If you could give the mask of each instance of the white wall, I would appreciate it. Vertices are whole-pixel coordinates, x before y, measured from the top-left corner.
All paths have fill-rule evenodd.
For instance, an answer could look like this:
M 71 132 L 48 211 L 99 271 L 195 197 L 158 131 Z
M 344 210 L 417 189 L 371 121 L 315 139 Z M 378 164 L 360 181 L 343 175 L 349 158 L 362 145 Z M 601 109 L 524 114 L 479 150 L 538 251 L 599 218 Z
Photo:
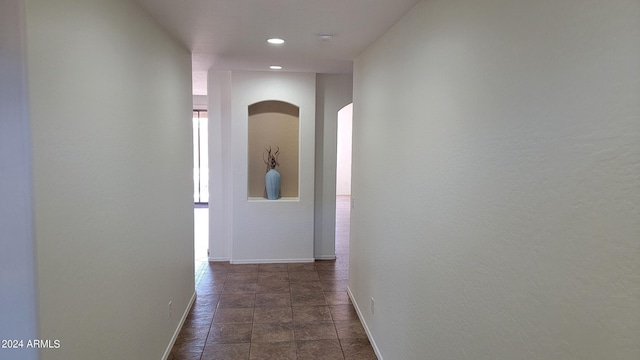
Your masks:
M 193 95 L 193 109 L 196 110 L 207 110 L 208 106 L 208 99 L 207 95 Z
M 349 287 L 383 359 L 640 359 L 640 258 L 640 100 L 640 5 L 639 1 L 525 0 L 507 1 L 437 0 L 420 2 L 403 20 L 356 59 L 354 67 L 354 109 L 353 198 Z M 369 310 L 369 298 L 375 297 L 375 315 Z
M 60 339 L 61 349 L 42 351 L 42 359 L 161 359 L 194 292 L 191 115 L 192 108 L 190 54 L 158 26 L 133 1 L 117 0 L 26 0 L 29 90 L 32 118 L 35 219 L 40 324 L 40 339 Z M 168 318 L 168 301 L 173 302 L 173 315 Z
M 336 186 L 336 195 L 351 195 L 351 166 L 352 144 L 352 121 L 353 107 L 351 103 L 343 108 L 338 113 L 338 125 L 337 148 Z
M 210 194 L 209 203 L 209 260 L 214 261 L 231 261 L 233 208 L 232 203 L 233 182 L 231 152 L 231 73 L 223 71 L 208 71 L 208 78 L 209 154 L 209 190 Z
M 315 191 L 314 238 L 314 259 L 335 259 L 336 174 L 337 144 L 337 112 L 352 101 L 353 84 L 351 75 L 319 74 L 316 77 L 316 130 L 315 177 L 316 187 Z
M 313 261 L 314 210 L 315 74 L 267 72 L 209 72 L 209 101 L 211 160 L 210 184 L 212 193 L 210 201 L 211 214 L 210 245 L 212 260 L 230 260 L 234 263 Z M 247 156 L 248 118 L 248 105 L 267 100 L 276 100 L 290 103 L 300 108 L 300 157 L 299 198 L 275 200 L 253 199 L 248 198 L 248 160 Z
M 0 6 L 0 209 L 0 279 L 0 339 L 34 339 L 38 336 L 37 319 L 36 279 L 32 206 L 32 189 L 29 118 L 28 109 L 25 57 L 25 37 L 24 10 L 22 2 L 18 0 L 1 0 Z M 9 360 L 37 359 L 38 354 L 37 350 L 23 348 L 15 350 L 0 349 L 1 358 Z
M 246 155 L 232 154 L 232 124 L 241 124 L 246 121 L 246 108 L 236 104 L 240 101 L 249 102 L 241 97 L 232 95 L 232 72 L 209 71 L 208 82 L 211 177 L 210 182 L 211 196 L 210 205 L 210 259 L 219 261 L 230 260 L 235 231 L 231 225 L 234 221 L 234 204 L 230 197 L 232 193 L 237 193 L 237 199 L 242 203 L 246 201 L 245 186 L 231 170 L 233 166 L 239 166 L 240 171 L 246 171 L 242 163 L 235 164 L 239 161 L 246 162 Z M 335 259 L 335 205 L 336 183 L 337 111 L 352 101 L 352 75 L 340 75 L 317 74 L 315 92 L 315 164 L 314 184 L 307 180 L 303 180 L 306 188 L 315 186 L 314 194 L 313 257 L 317 259 Z M 311 104 L 309 96 L 313 96 L 313 89 L 308 86 L 312 74 L 292 74 L 275 72 L 266 74 L 260 73 L 245 73 L 246 82 L 245 86 L 266 99 L 292 98 L 296 96 L 301 96 L 306 104 Z M 286 252 L 280 252 L 284 247 L 273 247 L 267 252 L 272 258 L 264 259 L 257 253 L 258 259 L 270 261 L 287 259 Z M 256 231 L 261 231 L 258 225 L 252 225 L 242 213 L 237 222 L 240 231 L 248 226 Z M 278 83 L 276 87 L 268 88 L 261 85 L 265 78 Z M 231 103 L 239 114 L 235 123 L 231 121 Z M 304 204 L 306 211 L 302 213 L 304 226 L 308 227 L 308 208 Z M 247 137 L 239 129 L 236 135 L 241 142 Z M 286 228 L 292 219 L 288 219 L 276 226 Z M 302 76 L 305 83 L 297 83 L 293 80 Z M 272 206 L 283 206 L 272 202 L 267 210 Z M 309 159 L 305 159 L 304 164 L 310 164 Z M 305 118 L 306 124 L 313 120 Z M 309 145 L 308 140 L 304 139 L 305 145 Z M 308 200 L 303 198 L 304 203 L 309 204 Z M 305 173 L 310 170 L 305 166 Z M 246 151 L 238 147 L 238 151 Z M 265 206 L 254 204 L 250 206 Z M 303 131 L 310 131 L 305 127 Z

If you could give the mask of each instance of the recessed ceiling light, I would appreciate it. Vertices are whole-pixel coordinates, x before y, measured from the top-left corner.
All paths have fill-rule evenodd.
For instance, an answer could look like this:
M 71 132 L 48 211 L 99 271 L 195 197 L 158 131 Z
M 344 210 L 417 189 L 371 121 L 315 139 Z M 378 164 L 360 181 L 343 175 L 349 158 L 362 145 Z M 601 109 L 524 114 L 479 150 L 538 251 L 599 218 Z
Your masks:
M 267 40 L 268 43 L 276 45 L 284 44 L 286 42 L 282 39 L 278 38 L 271 38 Z
M 281 70 L 282 68 L 282 66 L 274 65 L 272 65 L 268 67 L 272 70 Z
M 321 33 L 317 35 L 318 39 L 318 40 L 327 42 L 332 40 L 334 35 L 330 33 Z

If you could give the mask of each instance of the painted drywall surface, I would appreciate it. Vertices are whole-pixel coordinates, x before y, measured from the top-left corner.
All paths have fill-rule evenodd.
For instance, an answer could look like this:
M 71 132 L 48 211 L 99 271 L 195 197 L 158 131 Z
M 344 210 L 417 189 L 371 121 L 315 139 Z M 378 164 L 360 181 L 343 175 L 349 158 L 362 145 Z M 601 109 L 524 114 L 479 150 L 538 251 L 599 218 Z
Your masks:
M 34 197 L 40 327 L 39 338 L 60 340 L 60 349 L 42 350 L 42 359 L 161 359 L 194 291 L 193 234 L 190 53 L 159 28 L 132 0 L 77 0 L 55 1 L 27 0 L 26 4 L 29 90 L 32 117 Z M 172 317 L 168 310 L 168 302 L 172 300 Z
M 353 198 L 349 285 L 383 359 L 640 359 L 640 273 L 639 248 L 640 220 L 640 41 L 640 3 L 636 1 L 446 1 L 422 1 L 398 24 L 354 61 L 354 101 Z M 369 311 L 369 298 L 375 297 L 375 315 Z
M 209 187 L 210 191 L 209 208 L 209 259 L 213 261 L 229 261 L 231 257 L 232 235 L 232 219 L 233 211 L 232 200 L 233 184 L 231 152 L 231 73 L 223 71 L 209 71 L 208 77 L 209 154 L 210 166 Z
M 335 230 L 337 145 L 337 115 L 339 110 L 352 102 L 353 84 L 351 75 L 317 74 L 316 79 L 316 155 L 315 178 L 316 183 L 315 198 L 314 231 L 314 255 L 316 259 L 335 259 Z
M 196 110 L 207 110 L 208 108 L 208 96 L 206 95 L 193 95 L 193 109 Z
M 351 195 L 351 156 L 352 140 L 352 114 L 353 108 L 351 103 L 343 108 L 338 113 L 338 126 L 337 149 L 336 185 L 336 195 Z
M 36 279 L 32 208 L 31 145 L 28 110 L 26 70 L 24 8 L 22 2 L 17 0 L 0 1 L 0 74 L 0 230 L 0 243 L 2 247 L 0 255 L 0 334 L 2 340 L 23 340 L 34 339 L 38 337 L 37 317 Z M 0 356 L 6 360 L 38 359 L 37 349 L 6 349 L 0 349 Z
M 348 75 L 339 75 L 317 74 L 316 79 L 316 150 L 314 224 L 314 258 L 335 258 L 335 185 L 337 117 L 337 111 L 352 101 L 352 77 Z M 211 251 L 210 260 L 227 260 L 231 258 L 232 231 L 231 227 L 233 207 L 229 196 L 232 192 L 234 181 L 230 168 L 232 162 L 231 147 L 231 116 L 230 112 L 231 102 L 231 73 L 210 71 L 208 81 L 210 132 L 210 158 L 212 162 L 210 188 L 212 192 L 210 204 L 210 247 Z M 217 189 L 216 195 L 213 195 L 213 189 Z
M 301 73 L 234 72 L 231 75 L 232 102 L 231 119 L 231 150 L 233 185 L 233 213 L 232 262 L 313 260 L 313 221 L 314 185 L 315 75 Z M 294 200 L 249 200 L 247 191 L 248 175 L 247 154 L 248 106 L 266 100 L 274 100 L 287 102 L 300 108 L 300 143 L 299 198 Z

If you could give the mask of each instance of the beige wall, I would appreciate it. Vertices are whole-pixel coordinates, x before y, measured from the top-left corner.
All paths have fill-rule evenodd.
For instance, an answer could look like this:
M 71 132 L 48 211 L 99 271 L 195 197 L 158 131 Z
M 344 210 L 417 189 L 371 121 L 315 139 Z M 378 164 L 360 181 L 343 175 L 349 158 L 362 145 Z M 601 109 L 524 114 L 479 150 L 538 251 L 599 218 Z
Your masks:
M 60 339 L 60 349 L 42 349 L 42 359 L 161 359 L 167 348 L 194 293 L 193 238 L 192 134 L 191 57 L 189 51 L 173 39 L 134 2 L 126 0 L 26 0 L 27 62 L 33 155 L 34 205 L 40 328 L 39 339 Z M 168 304 L 171 300 L 173 313 L 169 317 Z
M 420 2 L 408 15 L 355 60 L 354 68 L 353 195 L 349 287 L 383 359 L 464 359 L 489 360 L 536 359 L 626 360 L 640 359 L 640 175 L 640 1 L 551 0 L 428 0 Z M 375 314 L 369 307 L 371 297 L 375 298 Z
M 280 197 L 298 198 L 299 193 L 299 109 L 294 105 L 271 101 L 249 105 L 248 133 L 248 165 L 249 197 L 265 197 L 265 174 L 268 168 L 262 159 L 266 159 L 266 149 L 270 147 L 273 155 L 279 148 L 278 164 L 276 169 L 281 175 L 281 184 Z

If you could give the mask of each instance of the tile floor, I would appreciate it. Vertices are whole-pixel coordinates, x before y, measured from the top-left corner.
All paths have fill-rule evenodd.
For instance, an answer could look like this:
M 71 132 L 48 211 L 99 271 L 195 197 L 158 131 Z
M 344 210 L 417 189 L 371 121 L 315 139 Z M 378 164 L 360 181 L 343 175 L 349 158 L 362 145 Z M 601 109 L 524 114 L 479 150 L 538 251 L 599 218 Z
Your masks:
M 169 357 L 170 360 L 279 359 L 377 359 L 346 291 L 348 282 L 349 197 L 339 197 L 337 206 L 336 243 L 337 261 L 318 261 L 314 263 L 241 265 L 218 262 L 203 262 L 196 271 L 196 284 L 197 298 Z

